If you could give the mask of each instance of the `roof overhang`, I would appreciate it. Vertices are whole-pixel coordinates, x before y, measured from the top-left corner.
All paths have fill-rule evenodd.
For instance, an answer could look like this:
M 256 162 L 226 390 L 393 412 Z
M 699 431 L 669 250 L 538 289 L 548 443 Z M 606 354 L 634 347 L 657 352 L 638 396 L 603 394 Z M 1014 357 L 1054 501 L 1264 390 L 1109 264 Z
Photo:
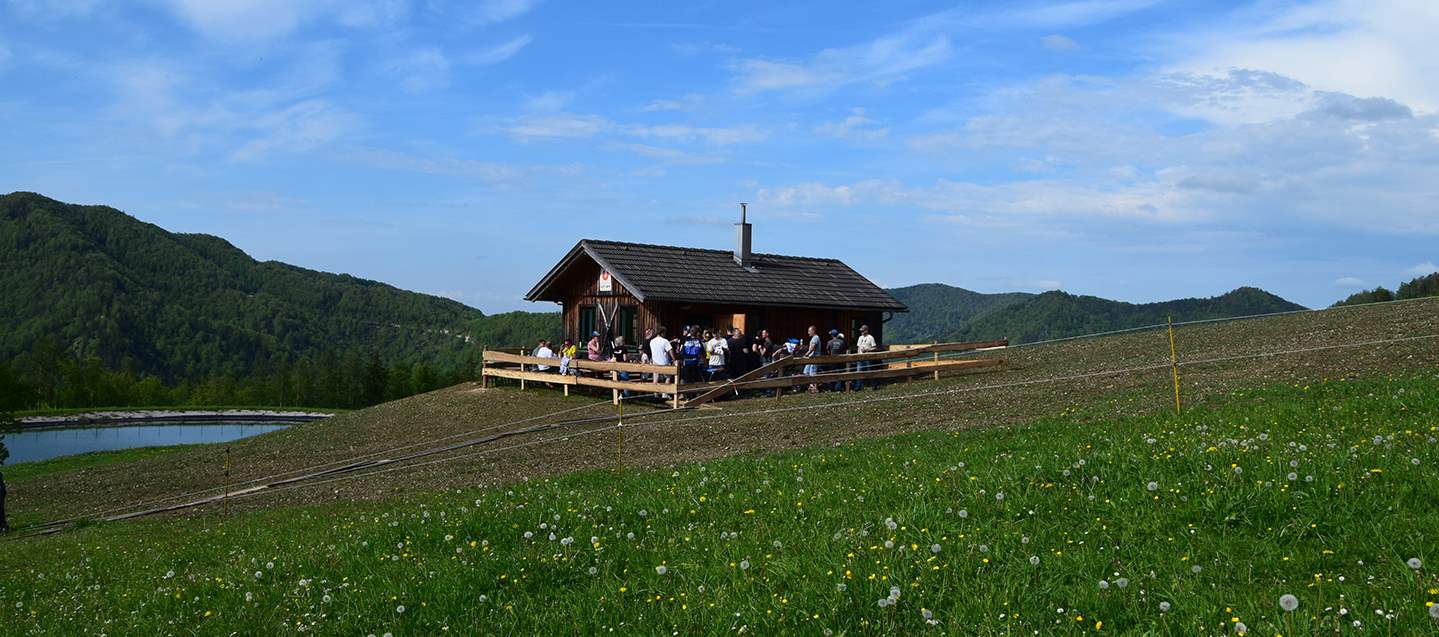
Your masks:
M 549 290 L 576 261 L 583 255 L 587 256 L 622 285 L 634 297 L 642 303 L 646 300 L 644 292 L 636 286 L 614 267 L 589 244 L 588 240 L 581 240 L 561 261 L 552 268 L 530 292 L 525 295 L 524 300 L 533 302 L 542 301 L 560 302 L 562 298 L 556 298 L 549 295 Z

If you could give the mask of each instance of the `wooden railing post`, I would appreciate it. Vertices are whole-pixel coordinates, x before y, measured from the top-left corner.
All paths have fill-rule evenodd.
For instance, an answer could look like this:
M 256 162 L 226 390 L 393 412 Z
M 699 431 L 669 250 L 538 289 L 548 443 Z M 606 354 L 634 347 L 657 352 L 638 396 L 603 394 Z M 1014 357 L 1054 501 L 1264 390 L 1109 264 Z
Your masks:
M 676 410 L 680 407 L 681 397 L 680 393 L 681 377 L 679 372 L 682 368 L 680 359 L 676 358 L 675 363 L 674 387 L 673 402 L 673 406 Z
M 939 360 L 939 353 L 937 350 L 934 354 L 934 362 L 936 366 L 936 369 L 933 375 L 934 380 L 939 380 L 939 372 L 938 368 Z M 938 341 L 934 341 L 933 345 L 938 345 Z
M 525 389 L 526 383 L 525 379 L 522 377 L 520 380 L 520 388 L 522 391 Z M 522 347 L 520 350 L 520 356 L 526 356 L 526 350 Z M 520 371 L 523 372 L 525 371 L 525 367 L 524 363 L 520 363 Z
M 487 353 L 487 346 L 482 346 L 482 352 L 481 367 L 480 371 L 481 375 L 481 383 L 482 389 L 487 389 L 488 385 L 488 378 L 485 373 L 486 369 L 486 363 L 485 356 Z

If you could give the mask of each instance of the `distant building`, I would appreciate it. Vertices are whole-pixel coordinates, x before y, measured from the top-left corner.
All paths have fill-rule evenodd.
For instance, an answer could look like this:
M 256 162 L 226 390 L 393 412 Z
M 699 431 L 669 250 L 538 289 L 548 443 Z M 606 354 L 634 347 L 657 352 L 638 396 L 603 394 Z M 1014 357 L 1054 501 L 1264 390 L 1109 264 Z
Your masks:
M 883 345 L 883 325 L 889 313 L 909 311 L 904 304 L 838 260 L 750 253 L 751 224 L 736 223 L 735 250 L 726 251 L 582 239 L 524 298 L 529 301 L 552 301 L 562 304 L 563 335 L 583 346 L 595 330 L 606 336 L 605 342 L 620 334 L 632 345 L 642 338 L 645 330 L 664 325 L 674 337 L 684 324 L 723 329 L 734 325 L 751 337 L 766 328 L 776 338 L 803 338 L 809 325 L 815 325 L 825 337 L 832 328 L 843 331 L 852 344 L 864 324 Z

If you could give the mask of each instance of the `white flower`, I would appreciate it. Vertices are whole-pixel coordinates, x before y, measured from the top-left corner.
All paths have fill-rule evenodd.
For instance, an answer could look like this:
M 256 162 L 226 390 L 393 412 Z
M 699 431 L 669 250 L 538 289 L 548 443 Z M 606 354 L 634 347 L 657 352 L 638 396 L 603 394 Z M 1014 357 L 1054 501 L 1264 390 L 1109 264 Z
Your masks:
M 1297 609 L 1299 605 L 1299 600 L 1294 595 L 1286 594 L 1281 596 L 1279 602 L 1281 608 L 1287 612 L 1291 612 Z
M 260 571 L 256 571 L 254 575 L 257 578 L 262 578 L 264 573 Z
M 1436 604 L 1429 606 L 1428 611 L 1429 615 L 1433 618 L 1439 619 L 1439 604 Z
M 595 567 L 591 566 L 588 571 L 590 575 L 594 575 L 597 574 L 597 567 Z
M 1121 588 L 1126 588 L 1130 582 L 1126 578 L 1118 578 L 1115 583 Z
M 267 562 L 265 566 L 267 570 L 269 569 L 273 569 L 274 567 L 274 563 L 272 562 Z
M 891 599 L 899 599 L 902 591 L 899 587 L 892 587 L 890 590 L 890 595 L 889 595 Z
M 526 531 L 523 536 L 526 539 L 530 539 L 533 537 L 533 533 L 529 531 Z
M 445 537 L 445 541 L 452 541 L 453 539 L 453 535 L 447 534 Z
M 969 515 L 966 509 L 961 509 L 958 514 L 960 518 L 967 518 Z
M 1159 484 L 1156 482 L 1148 482 L 1147 489 L 1152 492 L 1157 490 L 1159 488 Z
M 323 603 L 329 603 L 332 599 L 330 595 L 325 595 L 321 598 Z
M 1100 580 L 1098 584 L 1100 589 L 1108 589 L 1110 585 L 1108 581 Z
M 396 607 L 396 612 L 401 614 L 405 612 L 405 606 L 401 605 Z
M 1159 605 L 1161 612 L 1168 612 L 1172 607 L 1169 602 L 1161 602 Z
M 648 514 L 647 510 L 639 510 L 639 515 L 643 517 L 648 515 Z
M 932 619 L 933 615 L 932 611 L 925 609 L 921 610 L 922 617 L 926 620 Z
M 1029 558 L 1029 562 L 1033 565 L 1038 565 L 1040 562 L 1040 558 L 1037 556 L 1032 556 Z
M 888 606 L 891 602 L 888 598 L 883 598 L 878 601 L 878 605 L 880 608 L 884 608 Z
M 1298 474 L 1293 472 L 1289 473 L 1286 477 L 1288 481 L 1294 481 L 1298 479 Z
M 1002 492 L 997 492 L 996 495 L 996 500 L 1000 501 L 1004 500 L 1004 493 Z
M 939 553 L 941 550 L 941 545 L 936 543 L 931 546 L 930 549 L 932 553 Z
M 667 566 L 661 565 L 656 567 L 656 571 L 658 575 L 663 575 L 667 573 Z
M 892 541 L 887 540 L 884 544 L 885 548 L 888 549 L 893 549 L 894 547 L 894 542 Z
M 1240 622 L 1235 624 L 1235 630 L 1236 634 L 1244 635 L 1248 632 L 1247 626 L 1244 623 Z
M 750 563 L 746 560 L 742 560 L 739 565 L 742 570 L 748 570 L 750 567 Z
M 1423 565 L 1422 561 L 1418 558 L 1412 558 L 1407 561 L 1408 566 L 1412 569 L 1416 570 L 1421 569 Z
M 1026 536 L 1021 539 L 1022 544 L 1027 544 L 1030 542 L 1030 538 Z
M 484 603 L 488 601 L 488 597 L 487 596 L 482 594 L 478 598 L 479 603 Z

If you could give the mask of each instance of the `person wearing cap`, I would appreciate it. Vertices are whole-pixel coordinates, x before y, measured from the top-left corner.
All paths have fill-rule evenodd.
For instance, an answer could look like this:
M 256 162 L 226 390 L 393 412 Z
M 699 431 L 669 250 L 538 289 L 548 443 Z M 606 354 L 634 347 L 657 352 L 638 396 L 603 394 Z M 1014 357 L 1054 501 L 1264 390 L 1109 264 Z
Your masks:
M 843 355 L 847 347 L 843 335 L 837 330 L 833 329 L 829 331 L 830 339 L 826 344 L 826 354 L 830 356 L 836 356 Z M 833 372 L 844 372 L 844 363 L 837 363 L 826 366 L 826 371 Z M 843 391 L 845 384 L 841 381 L 835 383 L 833 389 L 836 391 Z
M 587 356 L 590 361 L 600 361 L 604 360 L 600 338 L 600 333 L 597 331 L 593 331 L 590 339 L 587 345 Z
M 860 335 L 856 342 L 856 349 L 859 354 L 868 353 L 878 351 L 876 339 L 870 334 L 868 325 L 861 325 L 860 330 Z M 875 361 L 858 361 L 855 368 L 861 372 L 874 370 Z M 858 391 L 863 389 L 863 381 L 858 379 L 853 382 L 853 390 Z M 871 378 L 872 390 L 878 390 L 879 384 L 877 378 Z

